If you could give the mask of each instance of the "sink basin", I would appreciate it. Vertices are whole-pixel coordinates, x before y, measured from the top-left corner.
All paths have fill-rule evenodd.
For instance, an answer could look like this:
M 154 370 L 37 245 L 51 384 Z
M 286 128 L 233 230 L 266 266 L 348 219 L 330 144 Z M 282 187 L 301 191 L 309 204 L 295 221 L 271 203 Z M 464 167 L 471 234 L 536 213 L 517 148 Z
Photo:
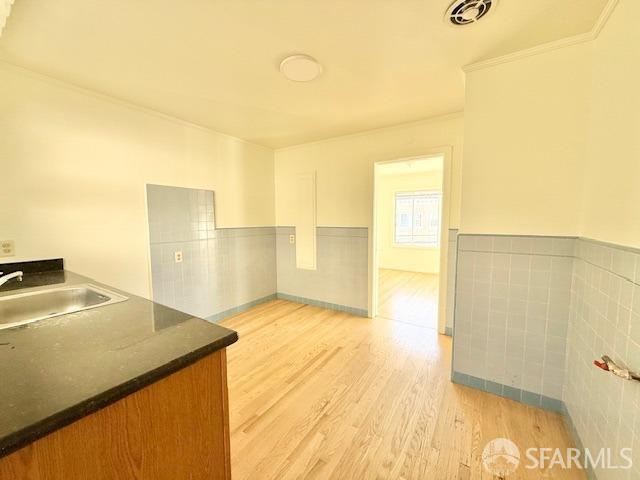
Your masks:
M 5 329 L 49 318 L 126 301 L 127 297 L 111 292 L 103 288 L 88 284 L 82 284 L 65 287 L 55 288 L 0 297 L 0 329 Z

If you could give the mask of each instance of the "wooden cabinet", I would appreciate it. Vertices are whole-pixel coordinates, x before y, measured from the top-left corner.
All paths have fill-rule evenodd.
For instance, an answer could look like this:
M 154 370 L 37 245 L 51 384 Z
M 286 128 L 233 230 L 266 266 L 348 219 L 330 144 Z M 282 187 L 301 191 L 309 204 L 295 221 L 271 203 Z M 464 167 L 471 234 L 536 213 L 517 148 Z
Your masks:
M 225 350 L 220 350 L 173 374 L 108 406 L 42 438 L 12 454 L 0 459 L 0 479 L 59 480 L 102 480 L 127 479 L 162 480 L 201 479 L 214 480 L 231 478 Z

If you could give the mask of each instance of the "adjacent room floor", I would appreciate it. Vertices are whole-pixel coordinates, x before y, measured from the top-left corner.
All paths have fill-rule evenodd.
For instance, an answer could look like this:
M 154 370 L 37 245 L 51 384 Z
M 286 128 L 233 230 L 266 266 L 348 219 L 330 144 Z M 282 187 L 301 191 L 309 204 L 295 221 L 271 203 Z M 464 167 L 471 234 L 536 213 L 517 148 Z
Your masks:
M 438 295 L 438 275 L 386 269 L 379 269 L 379 298 L 378 313 L 380 317 L 430 328 L 437 329 Z
M 233 478 L 250 480 L 303 478 L 336 479 L 382 478 L 412 480 L 488 479 L 493 477 L 483 470 L 481 456 L 485 443 L 497 437 L 506 437 L 516 442 L 522 451 L 532 446 L 563 447 L 572 446 L 562 418 L 558 415 L 450 382 L 451 338 L 437 334 L 436 330 L 396 321 L 380 321 L 276 299 L 221 323 L 239 332 L 240 341 L 228 349 L 231 442 Z M 555 479 L 584 478 L 579 470 L 554 470 L 543 475 Z M 539 479 L 544 472 L 520 469 L 508 479 Z

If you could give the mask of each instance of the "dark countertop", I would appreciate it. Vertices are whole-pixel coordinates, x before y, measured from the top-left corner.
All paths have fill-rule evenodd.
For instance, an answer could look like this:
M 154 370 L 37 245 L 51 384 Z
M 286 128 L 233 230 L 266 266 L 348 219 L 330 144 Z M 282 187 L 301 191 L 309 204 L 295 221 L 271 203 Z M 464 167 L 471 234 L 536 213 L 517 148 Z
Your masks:
M 57 271 L 26 275 L 20 289 L 16 291 L 17 282 L 12 281 L 0 288 L 0 297 L 77 284 L 89 283 L 128 297 L 127 301 L 56 317 L 13 328 L 0 330 L 0 458 L 46 435 L 102 408 L 200 359 L 237 341 L 238 337 L 236 332 L 116 289 L 73 273 Z

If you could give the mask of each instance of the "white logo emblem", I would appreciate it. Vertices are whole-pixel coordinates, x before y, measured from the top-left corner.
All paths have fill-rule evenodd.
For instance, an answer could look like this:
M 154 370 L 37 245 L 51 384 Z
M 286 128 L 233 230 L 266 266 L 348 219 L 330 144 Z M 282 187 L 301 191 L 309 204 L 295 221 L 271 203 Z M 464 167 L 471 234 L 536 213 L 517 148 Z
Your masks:
M 482 454 L 482 460 L 484 467 L 488 472 L 501 478 L 514 473 L 518 467 L 520 462 L 520 453 L 516 444 L 509 439 L 501 438 L 497 438 L 487 443 Z

